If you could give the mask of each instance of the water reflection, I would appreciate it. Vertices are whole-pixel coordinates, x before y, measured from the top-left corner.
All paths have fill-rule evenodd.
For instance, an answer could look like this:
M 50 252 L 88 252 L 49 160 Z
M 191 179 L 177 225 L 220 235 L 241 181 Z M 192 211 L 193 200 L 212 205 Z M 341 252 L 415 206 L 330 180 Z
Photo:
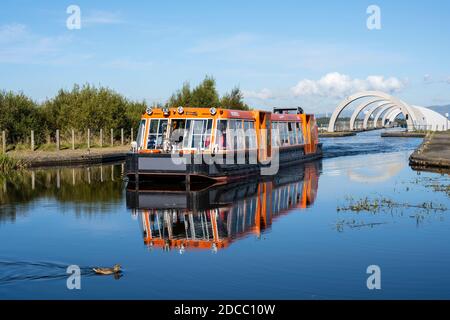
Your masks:
M 123 181 L 122 179 L 124 167 L 122 163 L 104 166 L 100 165 L 88 167 L 64 168 L 39 169 L 19 172 L 6 176 L 0 175 L 0 222 L 5 221 L 15 221 L 17 215 L 23 214 L 40 199 L 55 199 L 62 205 L 69 205 L 78 213 L 85 213 L 90 214 L 98 212 L 106 212 L 105 204 L 118 203 L 122 201 L 122 196 Z
M 136 187 L 130 184 L 127 189 L 127 206 L 132 209 L 132 214 L 139 222 L 145 245 L 151 248 L 156 247 L 165 250 L 177 249 L 181 253 L 188 249 L 209 249 L 213 251 L 228 247 L 234 240 L 253 234 L 259 236 L 270 228 L 275 220 L 282 215 L 289 214 L 294 209 L 303 209 L 313 204 L 317 193 L 321 162 L 313 162 L 286 170 L 271 178 L 202 188 L 198 186 L 196 191 L 169 190 L 152 185 Z
M 388 154 L 383 157 L 383 161 L 381 164 L 378 156 L 368 155 L 364 164 L 366 168 L 358 168 L 358 164 L 349 168 L 347 174 L 351 181 L 359 183 L 382 183 L 392 178 L 399 174 L 402 169 L 407 165 L 407 159 L 403 154 L 397 153 L 399 154 Z M 369 168 L 371 170 L 366 170 Z

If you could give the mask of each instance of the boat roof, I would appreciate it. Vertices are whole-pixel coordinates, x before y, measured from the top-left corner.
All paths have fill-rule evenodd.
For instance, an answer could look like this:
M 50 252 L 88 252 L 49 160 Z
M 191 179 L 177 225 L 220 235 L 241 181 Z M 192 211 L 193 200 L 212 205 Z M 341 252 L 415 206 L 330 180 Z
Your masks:
M 144 117 L 164 116 L 164 109 L 168 110 L 170 114 L 169 116 L 180 116 L 183 118 L 189 118 L 189 116 L 200 117 L 214 117 L 232 119 L 242 119 L 255 120 L 257 112 L 264 112 L 271 115 L 271 119 L 274 121 L 301 121 L 304 115 L 300 114 L 278 113 L 272 113 L 271 111 L 259 110 L 240 110 L 220 108 L 214 109 L 217 111 L 213 116 L 210 112 L 211 108 L 201 108 L 189 107 L 183 108 L 183 114 L 178 114 L 178 108 L 174 107 L 167 108 L 153 108 L 153 113 L 149 116 L 145 111 L 143 114 Z

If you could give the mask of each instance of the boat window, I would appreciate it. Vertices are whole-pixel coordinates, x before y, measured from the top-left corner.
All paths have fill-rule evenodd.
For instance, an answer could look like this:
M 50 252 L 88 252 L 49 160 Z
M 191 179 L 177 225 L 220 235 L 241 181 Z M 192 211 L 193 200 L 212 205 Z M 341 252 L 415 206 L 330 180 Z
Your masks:
M 202 150 L 210 147 L 212 122 L 212 119 L 189 119 L 186 121 L 186 125 L 183 140 L 183 147 L 186 149 L 200 149 Z
M 235 130 L 234 135 L 236 136 L 236 140 L 235 149 L 237 150 L 241 150 L 245 149 L 245 134 L 242 120 L 235 120 Z
M 234 150 L 238 149 L 237 148 L 237 144 L 236 127 L 236 120 L 230 120 L 228 121 L 227 136 L 227 147 L 231 147 Z
M 147 149 L 162 149 L 163 147 L 163 143 L 167 130 L 168 120 L 166 119 L 151 119 L 150 121 L 150 125 L 148 137 L 147 142 Z
M 184 136 L 186 125 L 186 119 L 171 119 L 171 123 L 170 125 L 171 129 L 170 136 L 170 141 L 174 150 L 178 150 L 182 149 L 183 145 Z
M 144 119 L 145 120 L 141 120 L 140 123 L 136 140 L 138 148 L 138 149 L 142 149 L 143 145 L 144 131 L 145 133 L 146 120 Z
M 217 123 L 217 133 L 216 142 L 219 147 L 220 150 L 226 150 L 227 148 L 227 136 L 228 120 L 218 120 Z
M 279 128 L 279 122 L 272 122 L 272 146 L 275 147 L 280 147 L 280 140 L 281 132 Z
M 206 132 L 202 137 L 202 143 L 205 149 L 209 148 L 211 144 L 212 123 L 212 119 L 209 119 L 208 121 L 207 119 Z
M 304 144 L 303 132 L 301 123 L 299 122 L 296 123 L 297 133 L 297 143 L 300 144 Z
M 295 145 L 296 143 L 295 122 L 290 122 L 288 123 L 289 139 L 289 144 L 291 145 Z
M 280 121 L 279 126 L 281 141 L 281 146 L 285 146 L 289 145 L 289 136 L 288 127 L 286 122 L 281 122 Z
M 245 147 L 248 149 L 255 149 L 257 148 L 256 141 L 256 136 L 255 125 L 253 121 L 244 121 L 245 139 Z

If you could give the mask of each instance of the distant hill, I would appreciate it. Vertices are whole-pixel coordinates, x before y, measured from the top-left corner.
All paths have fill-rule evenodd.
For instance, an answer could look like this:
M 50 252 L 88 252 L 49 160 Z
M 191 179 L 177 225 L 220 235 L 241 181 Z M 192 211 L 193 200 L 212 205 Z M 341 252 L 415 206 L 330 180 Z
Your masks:
M 445 116 L 445 113 L 449 113 L 450 115 L 450 104 L 448 105 L 436 106 L 432 106 L 428 107 L 428 108 L 433 110 Z

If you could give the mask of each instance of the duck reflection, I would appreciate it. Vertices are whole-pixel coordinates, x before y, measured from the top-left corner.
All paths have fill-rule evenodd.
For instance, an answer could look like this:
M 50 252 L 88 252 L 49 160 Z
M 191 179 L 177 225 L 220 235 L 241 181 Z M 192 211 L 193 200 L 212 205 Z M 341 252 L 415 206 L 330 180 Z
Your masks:
M 254 233 L 258 237 L 264 232 L 268 230 L 277 218 L 289 213 L 295 209 L 304 209 L 313 204 L 317 193 L 321 162 L 312 162 L 279 172 L 276 176 L 231 184 L 207 186 L 192 186 L 191 191 L 177 190 L 171 185 L 170 191 L 167 187 L 151 185 L 137 187 L 130 183 L 127 188 L 127 206 L 132 209 L 132 214 L 139 221 L 145 245 L 169 251 L 175 249 L 182 253 L 189 249 L 209 249 L 215 251 L 228 247 L 235 240 Z

